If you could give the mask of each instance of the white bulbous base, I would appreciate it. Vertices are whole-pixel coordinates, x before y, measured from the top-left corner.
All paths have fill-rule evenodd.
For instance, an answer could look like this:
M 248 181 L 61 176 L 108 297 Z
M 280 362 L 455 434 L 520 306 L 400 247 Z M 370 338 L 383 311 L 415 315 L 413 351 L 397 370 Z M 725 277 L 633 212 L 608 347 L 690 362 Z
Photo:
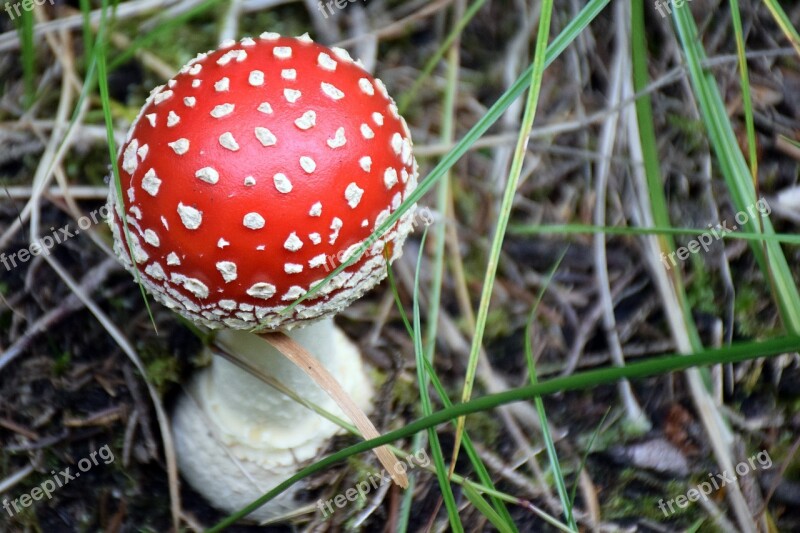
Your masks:
M 214 355 L 212 365 L 196 375 L 176 405 L 173 415 L 173 431 L 179 468 L 184 478 L 215 507 L 227 512 L 237 511 L 292 475 L 306 462 L 315 457 L 333 435 L 342 430 L 336 425 L 220 357 Z M 334 325 L 332 319 L 325 319 L 288 334 L 321 362 L 362 409 L 369 410 L 373 391 L 356 346 Z M 301 396 L 340 417 L 345 417 L 333 400 L 298 368 L 264 340 L 248 332 L 225 330 L 218 334 L 216 342 L 230 353 L 236 353 Z M 272 520 L 291 513 L 300 506 L 293 500 L 298 486 L 249 515 L 250 519 L 259 521 Z

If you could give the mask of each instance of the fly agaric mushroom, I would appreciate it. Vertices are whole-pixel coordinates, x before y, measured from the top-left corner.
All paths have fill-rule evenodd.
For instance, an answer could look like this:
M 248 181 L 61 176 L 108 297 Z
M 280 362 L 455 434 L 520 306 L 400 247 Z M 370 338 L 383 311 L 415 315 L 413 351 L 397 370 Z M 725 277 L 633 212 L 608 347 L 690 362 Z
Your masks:
M 164 86 L 153 89 L 119 151 L 120 188 L 112 184 L 109 201 L 116 253 L 125 266 L 159 302 L 199 325 L 220 330 L 215 343 L 311 402 L 339 414 L 337 407 L 305 374 L 252 332 L 293 330 L 291 335 L 320 361 L 361 408 L 368 407 L 372 391 L 356 348 L 334 325 L 331 318 L 386 276 L 387 264 L 397 258 L 412 226 L 413 206 L 381 237 L 372 235 L 416 188 L 417 169 L 408 128 L 381 81 L 372 77 L 345 50 L 317 45 L 306 35 L 294 39 L 266 32 L 257 39 L 224 42 L 219 49 L 197 56 Z M 293 473 L 298 464 L 313 457 L 339 428 L 221 357 L 214 357 L 211 366 L 198 374 L 176 407 L 173 421 L 179 465 L 185 478 L 216 506 L 228 511 L 241 508 Z M 257 519 L 273 518 L 296 507 L 290 492 L 250 515 Z M 367 250 L 327 283 L 322 283 L 336 262 L 351 259 L 364 244 Z M 312 289 L 318 290 L 286 312 L 286 307 Z

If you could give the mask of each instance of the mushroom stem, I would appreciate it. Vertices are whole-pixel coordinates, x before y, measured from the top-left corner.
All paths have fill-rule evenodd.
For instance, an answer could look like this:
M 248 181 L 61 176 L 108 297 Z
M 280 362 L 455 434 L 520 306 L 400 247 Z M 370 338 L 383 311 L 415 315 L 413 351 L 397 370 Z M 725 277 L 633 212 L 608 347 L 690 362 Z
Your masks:
M 372 439 L 381 435 L 364 412 L 325 367 L 299 343 L 286 333 L 276 332 L 274 333 L 263 333 L 259 335 L 297 366 L 334 400 L 361 432 L 364 439 Z M 396 465 L 400 462 L 385 444 L 374 449 L 377 457 L 396 483 L 403 488 L 408 488 L 408 480 L 402 467 Z
M 185 478 L 202 494 L 228 509 L 242 508 L 293 474 L 299 463 L 313 459 L 333 435 L 340 431 L 339 426 L 266 384 L 261 379 L 221 356 L 215 355 L 210 367 L 198 373 L 176 405 L 173 423 L 179 466 Z M 363 367 L 358 349 L 334 324 L 332 319 L 327 318 L 291 332 L 292 342 L 314 354 L 312 365 L 323 369 L 329 375 L 337 376 L 337 384 L 359 410 L 368 409 L 373 391 Z M 220 330 L 214 344 L 260 374 L 268 376 L 301 397 L 341 417 L 343 413 L 325 391 L 317 385 L 295 364 L 257 335 L 238 330 Z M 251 518 L 262 520 L 275 518 L 295 508 L 291 492 L 252 513 Z

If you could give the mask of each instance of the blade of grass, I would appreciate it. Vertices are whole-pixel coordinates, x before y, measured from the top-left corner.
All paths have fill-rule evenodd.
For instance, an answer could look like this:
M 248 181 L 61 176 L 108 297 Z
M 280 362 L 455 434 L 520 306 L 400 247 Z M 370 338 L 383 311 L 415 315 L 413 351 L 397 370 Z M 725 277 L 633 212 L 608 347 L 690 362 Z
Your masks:
M 427 231 L 426 227 L 421 238 L 420 249 L 417 261 L 414 283 L 413 306 L 413 339 L 418 372 L 417 373 L 421 407 L 425 416 L 429 416 L 433 411 L 428 388 L 428 380 L 424 362 L 426 358 L 422 342 L 421 323 L 419 304 L 419 277 Z M 428 429 L 428 436 L 437 477 L 447 512 L 451 528 L 455 532 L 463 533 L 464 529 L 459 517 L 458 510 L 452 490 L 440 442 L 434 427 Z
M 468 480 L 462 487 L 465 494 L 470 501 L 489 521 L 501 533 L 512 533 L 516 530 L 508 525 L 492 507 L 472 485 Z
M 713 74 L 702 69 L 702 62 L 707 59 L 690 10 L 675 9 L 673 15 L 685 58 L 689 68 L 690 78 L 708 134 L 710 142 L 734 203 L 739 211 L 745 211 L 754 205 L 756 193 L 751 176 L 739 147 Z M 780 245 L 772 241 L 766 241 L 763 250 L 755 244 L 751 247 L 764 275 L 770 282 L 773 295 L 778 305 L 784 325 L 791 333 L 800 333 L 800 294 Z M 750 232 L 773 234 L 774 230 L 769 219 L 763 219 L 760 226 L 749 219 L 745 225 Z
M 36 80 L 35 76 L 36 62 L 36 54 L 33 37 L 33 33 L 34 17 L 32 9 L 23 9 L 19 21 L 19 26 L 23 72 L 24 96 L 23 104 L 25 109 L 29 109 L 35 100 L 36 92 Z
M 642 235 L 698 235 L 710 234 L 708 229 L 689 228 L 665 226 L 641 227 L 602 226 L 579 224 L 550 224 L 544 225 L 510 224 L 508 230 L 510 234 L 522 236 L 526 235 L 549 234 L 565 235 L 570 234 L 588 234 L 603 233 L 611 235 L 635 236 Z M 722 239 L 739 239 L 751 241 L 772 241 L 777 243 L 800 244 L 800 235 L 785 234 L 781 233 L 766 234 L 747 232 L 721 234 Z
M 777 0 L 763 0 L 778 25 L 791 44 L 800 56 L 800 36 L 786 13 L 780 5 Z
M 556 488 L 564 510 L 564 515 L 571 530 L 577 532 L 578 528 L 573 513 L 573 505 L 567 491 L 554 442 L 551 434 L 543 400 L 540 396 L 535 396 L 534 401 L 540 421 L 542 436 L 548 454 L 548 458 L 553 472 Z M 566 253 L 566 248 L 557 260 L 544 280 L 531 310 L 525 330 L 525 355 L 531 384 L 536 384 L 538 380 L 532 347 L 532 329 L 538 307 L 558 268 Z
M 295 483 L 359 453 L 370 450 L 375 447 L 408 437 L 416 433 L 463 416 L 487 410 L 516 401 L 528 401 L 532 398 L 567 391 L 584 389 L 617 382 L 621 379 L 635 379 L 724 363 L 733 363 L 792 352 L 800 350 L 800 336 L 793 335 L 774 338 L 766 341 L 737 343 L 720 349 L 703 350 L 693 354 L 675 354 L 632 363 L 624 367 L 612 367 L 581 372 L 567 376 L 553 378 L 536 384 L 488 395 L 446 408 L 412 422 L 401 428 L 387 433 L 378 438 L 358 443 L 328 456 L 304 468 L 241 510 L 230 515 L 208 530 L 207 533 L 216 533 L 228 527 L 286 490 Z
M 519 181 L 536 112 L 544 71 L 546 67 L 545 59 L 549 35 L 553 4 L 553 0 L 544 0 L 542 4 L 531 73 L 531 86 L 526 103 L 519 134 L 500 210 L 484 279 L 476 321 L 475 333 L 473 337 L 462 392 L 462 401 L 467 401 L 471 397 L 492 294 L 501 251 Z M 455 464 L 459 452 L 461 437 L 465 422 L 463 418 L 458 421 L 451 463 L 451 469 Z
M 731 15 L 736 43 L 742 93 L 742 102 L 745 119 L 748 148 L 748 159 L 754 187 L 756 191 L 756 196 L 758 193 L 758 184 L 757 175 L 758 164 L 757 160 L 753 113 L 745 46 L 740 12 L 738 2 L 738 0 L 730 0 Z
M 483 486 L 492 491 L 496 490 L 494 486 L 488 471 L 473 445 L 468 433 L 466 430 L 463 434 L 463 444 L 466 452 Z M 452 403 L 437 375 L 429 359 L 425 357 L 423 361 L 428 378 L 446 408 L 452 407 Z M 400 316 L 406 327 L 409 336 L 413 338 L 413 329 L 402 306 L 393 275 L 390 267 L 388 276 L 390 284 Z M 503 502 L 502 498 L 490 492 L 490 496 L 498 513 L 505 517 L 507 521 L 513 523 L 511 516 Z M 456 480 L 459 476 L 453 475 L 450 480 Z M 417 436 L 422 434 L 418 432 Z

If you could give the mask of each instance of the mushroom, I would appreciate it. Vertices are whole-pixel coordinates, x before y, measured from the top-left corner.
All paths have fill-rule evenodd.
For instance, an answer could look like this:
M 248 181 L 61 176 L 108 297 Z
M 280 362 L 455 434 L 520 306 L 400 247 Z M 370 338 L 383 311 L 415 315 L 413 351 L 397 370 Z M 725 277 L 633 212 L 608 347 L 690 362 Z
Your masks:
M 118 157 L 120 184 L 112 183 L 109 200 L 116 255 L 156 300 L 194 323 L 217 331 L 215 343 L 250 367 L 333 413 L 342 414 L 329 396 L 300 369 L 255 333 L 284 331 L 315 357 L 362 410 L 369 407 L 373 391 L 356 347 L 335 326 L 331 318 L 384 278 L 389 263 L 398 257 L 412 225 L 413 207 L 382 235 L 372 235 L 416 188 L 417 174 L 410 133 L 383 83 L 369 74 L 342 49 L 320 46 L 306 35 L 294 38 L 264 32 L 260 37 L 222 43 L 217 50 L 197 55 L 163 86 L 154 89 L 130 129 Z M 175 407 L 173 424 L 178 462 L 184 478 L 217 507 L 227 511 L 238 510 L 292 474 L 301 463 L 314 457 L 340 428 L 228 361 L 216 355 L 209 367 L 198 372 Z M 297 508 L 291 491 L 250 515 L 264 521 Z M 349 260 L 353 262 L 326 283 L 322 282 L 336 267 Z

